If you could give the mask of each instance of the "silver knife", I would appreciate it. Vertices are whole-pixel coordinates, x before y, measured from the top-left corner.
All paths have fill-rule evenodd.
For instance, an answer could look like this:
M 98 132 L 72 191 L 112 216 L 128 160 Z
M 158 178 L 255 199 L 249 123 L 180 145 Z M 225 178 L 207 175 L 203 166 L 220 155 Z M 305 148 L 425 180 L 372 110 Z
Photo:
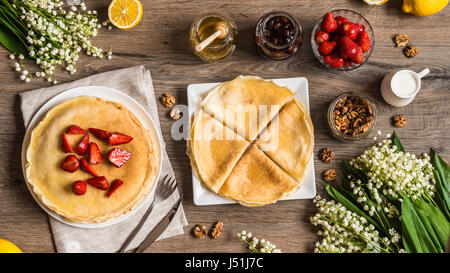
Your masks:
M 179 199 L 170 210 L 168 213 L 155 227 L 147 236 L 143 241 L 134 251 L 134 253 L 141 253 L 153 243 L 166 229 L 173 219 L 181 203 L 182 198 L 181 194 L 179 198 Z

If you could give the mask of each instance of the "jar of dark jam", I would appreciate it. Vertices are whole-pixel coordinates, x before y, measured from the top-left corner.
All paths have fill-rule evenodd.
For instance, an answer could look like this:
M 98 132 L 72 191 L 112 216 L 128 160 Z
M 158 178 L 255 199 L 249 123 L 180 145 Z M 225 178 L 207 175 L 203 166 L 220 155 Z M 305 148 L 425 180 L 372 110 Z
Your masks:
M 287 13 L 283 12 L 273 12 L 263 16 L 258 22 L 255 29 L 255 34 L 254 38 L 256 46 L 262 55 L 271 59 L 280 60 L 289 58 L 297 53 L 302 43 L 303 34 L 302 29 L 297 20 Z

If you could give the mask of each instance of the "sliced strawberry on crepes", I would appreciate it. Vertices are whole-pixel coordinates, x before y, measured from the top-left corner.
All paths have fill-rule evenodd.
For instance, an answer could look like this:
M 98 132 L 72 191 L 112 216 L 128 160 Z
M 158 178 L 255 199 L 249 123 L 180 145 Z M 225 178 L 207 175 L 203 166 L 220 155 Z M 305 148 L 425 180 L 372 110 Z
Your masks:
M 107 140 L 112 134 L 109 132 L 101 129 L 93 128 L 91 128 L 87 129 L 99 139 L 102 140 Z
M 89 162 L 94 165 L 95 165 L 101 162 L 102 161 L 102 157 L 98 146 L 95 142 L 91 142 L 89 145 Z
M 119 133 L 112 133 L 110 137 L 108 139 L 108 143 L 111 145 L 117 145 L 124 144 L 128 143 L 133 140 L 133 137 Z
M 94 176 L 98 176 L 96 172 L 93 168 L 85 158 L 81 158 L 80 160 L 81 166 L 83 170 L 84 171 Z
M 111 163 L 116 167 L 119 168 L 123 166 L 131 157 L 132 155 L 131 153 L 125 150 L 118 148 L 112 148 L 108 153 L 108 158 Z
M 89 140 L 89 135 L 87 134 L 85 134 L 81 141 L 77 146 L 76 149 L 76 153 L 80 155 L 84 155 L 86 152 L 88 148 Z
M 123 180 L 117 179 L 115 180 L 111 183 L 111 186 L 107 194 L 107 197 L 110 197 L 118 188 L 124 184 Z
M 85 130 L 80 127 L 76 125 L 70 125 L 66 131 L 66 134 L 86 134 L 86 130 Z
M 108 189 L 109 185 L 109 183 L 105 176 L 99 176 L 101 177 L 96 177 L 85 180 L 87 181 L 85 182 L 92 186 L 99 189 L 106 191 Z
M 62 134 L 62 147 L 64 152 L 67 153 L 73 153 L 73 151 L 69 143 L 65 134 Z
M 61 168 L 65 171 L 72 173 L 79 169 L 80 163 L 77 158 L 77 157 L 73 155 L 68 155 L 61 164 Z

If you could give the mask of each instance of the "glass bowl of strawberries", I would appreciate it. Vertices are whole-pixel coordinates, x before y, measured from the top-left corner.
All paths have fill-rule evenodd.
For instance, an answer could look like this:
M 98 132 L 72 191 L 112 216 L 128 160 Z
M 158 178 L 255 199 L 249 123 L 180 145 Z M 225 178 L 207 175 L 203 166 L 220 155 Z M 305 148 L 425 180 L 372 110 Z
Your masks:
M 325 66 L 330 69 L 346 71 L 352 70 L 359 67 L 365 63 L 371 55 L 375 42 L 373 29 L 367 20 L 363 16 L 356 12 L 349 10 L 341 9 L 331 11 L 325 14 L 317 23 L 314 27 L 312 33 L 311 42 L 313 51 L 317 59 Z

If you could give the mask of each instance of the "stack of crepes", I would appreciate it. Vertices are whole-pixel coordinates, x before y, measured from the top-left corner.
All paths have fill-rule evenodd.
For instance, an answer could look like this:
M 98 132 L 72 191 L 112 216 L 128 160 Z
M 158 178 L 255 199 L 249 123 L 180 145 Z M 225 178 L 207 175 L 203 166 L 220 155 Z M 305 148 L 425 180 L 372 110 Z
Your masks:
M 190 159 L 193 170 L 202 183 L 212 191 L 225 197 L 233 199 L 246 206 L 261 206 L 273 203 L 298 191 L 312 157 L 314 142 L 313 126 L 309 115 L 302 103 L 293 98 L 294 94 L 289 89 L 258 77 L 246 76 L 240 76 L 232 80 L 221 84 L 211 90 L 201 103 L 201 109 L 191 117 L 191 128 L 190 139 L 187 143 L 187 153 Z

